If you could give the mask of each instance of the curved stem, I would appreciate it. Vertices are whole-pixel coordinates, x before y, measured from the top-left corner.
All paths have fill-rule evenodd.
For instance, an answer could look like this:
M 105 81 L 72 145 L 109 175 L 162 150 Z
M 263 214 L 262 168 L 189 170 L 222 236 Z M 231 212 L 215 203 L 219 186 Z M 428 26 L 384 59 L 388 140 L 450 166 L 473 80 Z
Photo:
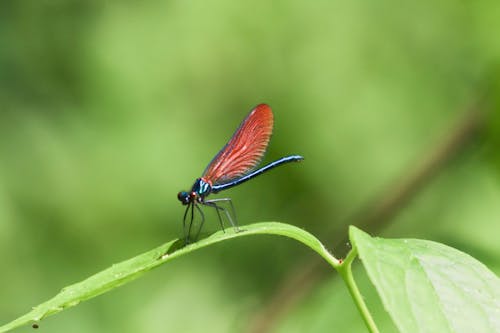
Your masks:
M 353 248 L 348 254 L 346 258 L 342 264 L 337 268 L 337 270 L 346 284 L 349 291 L 364 321 L 369 331 L 373 333 L 380 333 L 372 317 L 356 284 L 352 274 L 352 270 L 351 265 L 357 254 L 356 248 Z
M 372 319 L 353 280 L 349 266 L 356 255 L 355 249 L 350 253 L 344 262 L 333 256 L 317 238 L 303 229 L 287 224 L 272 222 L 264 222 L 249 225 L 245 225 L 244 229 L 228 228 L 226 232 L 220 231 L 195 243 L 182 246 L 185 242 L 181 239 L 173 240 L 158 247 L 135 257 L 116 264 L 84 280 L 65 288 L 51 299 L 35 307 L 29 312 L 4 326 L 0 326 L 0 332 L 6 332 L 16 327 L 30 323 L 36 323 L 47 317 L 118 287 L 136 279 L 147 272 L 174 259 L 200 249 L 226 240 L 254 235 L 278 235 L 291 238 L 302 243 L 317 253 L 339 272 L 344 279 L 365 321 L 372 332 L 378 332 Z

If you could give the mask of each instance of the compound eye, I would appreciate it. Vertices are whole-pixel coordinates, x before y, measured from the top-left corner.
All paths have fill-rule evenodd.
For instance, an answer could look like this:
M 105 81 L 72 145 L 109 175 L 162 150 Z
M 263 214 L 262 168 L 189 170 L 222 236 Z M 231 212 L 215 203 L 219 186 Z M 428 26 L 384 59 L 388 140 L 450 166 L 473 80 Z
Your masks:
M 190 201 L 190 197 L 189 193 L 185 192 L 186 191 L 182 191 L 177 194 L 178 201 L 179 200 L 184 205 L 188 204 Z

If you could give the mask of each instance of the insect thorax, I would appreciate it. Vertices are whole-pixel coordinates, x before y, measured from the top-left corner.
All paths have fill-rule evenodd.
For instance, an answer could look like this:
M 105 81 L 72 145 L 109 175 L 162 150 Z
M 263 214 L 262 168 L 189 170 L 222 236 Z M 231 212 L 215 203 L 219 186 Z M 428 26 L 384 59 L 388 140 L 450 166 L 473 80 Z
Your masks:
M 202 178 L 198 178 L 193 185 L 193 186 L 191 191 L 196 193 L 201 198 L 203 198 L 210 194 L 211 190 L 212 187 L 210 183 Z

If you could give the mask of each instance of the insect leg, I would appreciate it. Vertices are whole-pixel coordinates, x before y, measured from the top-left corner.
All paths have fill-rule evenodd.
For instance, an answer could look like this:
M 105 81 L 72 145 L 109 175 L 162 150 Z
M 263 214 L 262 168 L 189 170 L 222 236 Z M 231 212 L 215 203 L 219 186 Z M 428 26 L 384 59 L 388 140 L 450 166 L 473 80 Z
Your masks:
M 188 206 L 188 209 L 191 208 L 191 216 L 189 225 L 188 230 L 188 232 L 186 238 L 186 244 L 188 244 L 190 239 L 191 232 L 193 224 L 194 216 L 194 208 L 195 204 L 194 202 L 189 205 L 191 206 Z
M 186 218 L 190 207 L 189 204 L 186 208 L 183 218 L 183 232 L 185 241 L 187 244 L 188 236 L 189 236 L 187 232 L 186 225 Z
M 219 210 L 223 210 L 223 208 L 210 201 L 207 201 L 203 202 L 204 205 L 215 208 L 216 212 L 218 216 L 219 222 L 222 230 L 225 234 L 225 229 L 223 221 L 221 216 Z
M 199 206 L 194 203 L 192 204 L 196 207 L 200 214 L 201 218 L 201 220 L 200 225 L 196 234 L 195 241 L 197 240 L 203 226 L 205 219 L 205 218 L 204 214 L 202 210 Z
M 234 208 L 233 201 L 229 198 L 219 198 L 217 199 L 213 199 L 205 201 L 206 202 L 214 204 L 215 207 L 217 207 L 217 210 L 222 210 L 226 214 L 227 218 L 231 224 L 237 232 L 240 231 L 238 225 L 238 220 L 236 217 L 236 211 Z M 218 202 L 228 202 L 231 207 L 231 212 L 233 216 L 233 218 L 232 219 L 230 215 L 226 208 L 220 206 L 215 203 Z
M 231 224 L 235 229 L 238 233 L 239 229 L 238 226 L 236 222 L 236 217 L 234 207 L 230 198 L 221 198 L 217 199 L 214 199 L 205 201 L 204 204 L 206 204 L 215 208 L 216 208 L 217 211 L 220 210 L 224 212 L 227 218 Z M 228 210 L 224 207 L 217 205 L 217 202 L 221 202 L 221 201 L 230 203 L 231 209 L 234 217 L 234 221 L 230 214 Z

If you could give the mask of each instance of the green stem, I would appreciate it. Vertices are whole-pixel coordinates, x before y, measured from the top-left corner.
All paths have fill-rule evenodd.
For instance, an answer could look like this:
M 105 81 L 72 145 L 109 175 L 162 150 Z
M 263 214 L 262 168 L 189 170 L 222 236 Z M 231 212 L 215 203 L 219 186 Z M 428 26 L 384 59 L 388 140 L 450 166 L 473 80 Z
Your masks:
M 346 284 L 349 291 L 364 321 L 369 331 L 373 333 L 380 333 L 372 317 L 356 284 L 352 274 L 352 270 L 351 265 L 357 254 L 356 248 L 353 248 L 348 254 L 344 261 L 337 269 Z
M 51 299 L 35 307 L 24 315 L 5 325 L 0 327 L 0 333 L 6 332 L 19 326 L 31 323 L 37 324 L 41 320 L 56 313 L 116 288 L 136 279 L 147 272 L 174 259 L 210 245 L 231 239 L 254 235 L 278 235 L 287 237 L 297 240 L 316 252 L 340 273 L 347 285 L 351 294 L 367 325 L 371 332 L 379 333 L 364 303 L 352 277 L 351 264 L 357 254 L 355 249 L 351 251 L 344 262 L 333 256 L 316 237 L 304 230 L 287 224 L 272 222 L 264 222 L 244 226 L 244 231 L 237 232 L 226 228 L 226 232 L 220 231 L 195 243 L 184 246 L 182 240 L 173 240 L 158 247 L 135 257 L 116 264 L 84 280 L 63 289 Z

